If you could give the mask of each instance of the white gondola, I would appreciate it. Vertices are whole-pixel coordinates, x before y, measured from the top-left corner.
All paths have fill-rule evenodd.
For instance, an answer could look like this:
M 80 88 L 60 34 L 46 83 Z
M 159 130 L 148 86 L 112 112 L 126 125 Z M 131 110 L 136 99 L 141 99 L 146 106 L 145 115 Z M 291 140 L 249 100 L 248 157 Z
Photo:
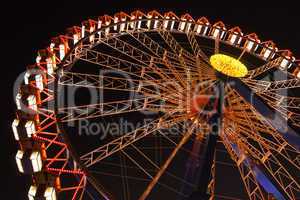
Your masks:
M 37 56 L 36 59 L 36 63 L 39 65 L 42 58 L 41 56 Z
M 93 34 L 91 35 L 90 35 L 89 39 L 90 43 L 94 43 L 95 35 Z M 92 33 L 95 31 L 95 27 L 93 26 L 91 26 L 89 32 Z
M 37 186 L 31 186 L 28 192 L 28 199 L 30 200 L 34 200 L 35 198 L 34 197 L 36 196 L 37 190 Z
M 42 160 L 41 153 L 37 151 L 29 152 L 25 152 L 21 150 L 18 150 L 18 151 L 15 158 L 16 158 L 16 161 L 19 172 L 24 173 L 40 172 L 41 171 L 43 166 L 42 164 Z
M 224 37 L 225 33 L 225 31 L 219 28 L 213 28 L 212 35 L 212 37 L 216 39 L 217 38 L 221 39 L 220 40 Z
M 283 57 L 279 67 L 282 71 L 283 69 L 283 71 L 288 69 L 292 66 L 293 62 L 295 59 L 293 58 L 290 59 L 285 57 L 284 59 Z
M 41 74 L 37 74 L 36 76 L 35 74 L 35 83 L 37 88 L 41 91 L 44 89 L 43 76 Z
M 248 39 L 245 43 L 245 47 L 247 51 L 251 52 L 255 52 L 257 50 L 258 46 L 258 45 L 255 41 Z
M 274 50 L 268 49 L 270 48 L 265 48 L 263 54 L 262 53 L 263 59 L 267 60 L 273 57 L 274 55 Z
M 21 100 L 22 97 L 21 93 L 17 93 L 15 100 L 16 101 L 16 105 L 18 110 L 21 110 L 22 106 L 21 108 L 22 103 Z
M 64 44 L 60 44 L 59 47 L 59 56 L 60 60 L 64 60 L 63 59 L 65 56 L 65 45 Z
M 17 119 L 15 119 L 12 124 L 12 128 L 15 140 L 19 141 L 20 137 L 19 139 L 18 127 L 20 123 L 21 122 Z
M 50 51 L 53 52 L 54 51 L 55 43 L 51 43 L 50 46 Z
M 102 21 L 100 20 L 98 20 L 97 25 L 97 29 L 100 30 L 102 26 Z M 99 37 L 101 37 L 101 31 L 96 32 L 98 33 Z
M 46 200 L 56 200 L 57 198 L 56 191 L 54 187 L 47 187 L 44 193 L 44 196 Z
M 233 32 L 235 33 L 231 33 L 231 35 L 229 37 L 229 43 L 233 45 L 240 45 L 242 41 L 242 36 L 240 34 Z
M 30 121 L 26 122 L 25 126 L 27 137 L 30 137 L 28 138 L 32 137 L 32 135 L 36 133 L 36 129 L 35 124 L 33 121 Z
M 120 25 L 120 30 L 118 31 L 123 32 L 125 31 L 126 24 L 125 20 L 126 22 L 126 18 L 121 18 L 121 22 L 122 22 Z
M 42 170 L 43 165 L 42 164 L 42 160 L 41 153 L 37 151 L 35 151 L 31 153 L 30 158 L 32 166 L 34 172 L 38 172 Z
M 114 24 L 117 24 L 119 20 L 119 18 L 118 17 L 114 17 Z M 113 29 L 115 30 L 113 31 L 117 31 L 117 25 L 114 25 Z
M 105 34 L 106 36 L 109 35 L 110 31 L 110 27 L 106 27 L 108 28 L 105 28 Z M 105 23 L 106 26 L 109 26 L 110 24 L 109 20 L 108 22 L 107 20 Z
M 47 67 L 47 72 L 50 76 L 51 75 L 53 74 L 55 69 L 56 69 L 56 64 L 55 57 L 49 57 L 46 59 Z
M 17 165 L 19 172 L 24 173 L 24 169 L 22 164 L 22 160 L 24 155 L 24 151 L 18 150 L 18 151 L 15 158 L 16 160 Z
M 36 96 L 32 95 L 29 95 L 27 98 L 28 106 L 29 108 L 35 111 L 37 111 L 37 105 Z
M 185 19 L 181 19 L 184 20 L 180 22 L 178 27 L 179 31 L 185 32 L 189 32 L 192 24 L 190 24 L 192 23 L 188 21 Z
M 164 30 L 168 29 L 168 25 L 170 21 L 170 17 L 168 16 L 166 16 L 164 21 L 163 22 L 163 29 L 166 29 Z
M 31 74 L 31 73 L 27 71 L 24 76 L 24 82 L 27 86 L 29 83 L 29 78 Z
M 153 18 L 151 15 L 148 15 L 147 28 L 150 29 L 155 29 L 159 28 L 159 20 L 158 18 L 160 17 L 156 16 L 154 18 L 155 19 L 151 19 Z
M 46 187 L 43 185 L 36 186 L 34 185 L 32 186 L 31 186 L 28 192 L 28 196 L 29 200 L 55 200 L 57 199 L 57 195 L 56 191 L 54 187 Z
M 199 24 L 198 24 L 196 25 L 195 26 L 195 30 L 197 34 L 202 35 L 207 35 L 208 31 L 208 26 Z

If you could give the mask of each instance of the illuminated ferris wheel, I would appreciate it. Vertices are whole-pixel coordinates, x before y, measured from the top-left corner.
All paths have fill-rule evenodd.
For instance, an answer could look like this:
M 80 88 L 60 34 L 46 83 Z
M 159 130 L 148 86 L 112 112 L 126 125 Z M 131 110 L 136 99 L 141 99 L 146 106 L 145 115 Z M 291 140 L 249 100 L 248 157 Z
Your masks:
M 300 99 L 299 95 L 300 79 L 300 67 L 290 51 L 278 49 L 272 41 L 262 42 L 255 33 L 244 35 L 239 27 L 227 28 L 222 22 L 210 23 L 204 16 L 195 21 L 188 13 L 179 17 L 172 12 L 161 14 L 154 10 L 146 14 L 135 10 L 129 15 L 123 12 L 110 16 L 106 15 L 85 21 L 81 25 L 68 28 L 66 34 L 53 38 L 46 49 L 39 50 L 35 64 L 28 67 L 16 96 L 17 113 L 12 125 L 14 136 L 19 143 L 16 160 L 19 171 L 32 177 L 32 182 L 28 194 L 29 200 L 40 199 L 105 199 L 113 200 L 176 199 L 180 200 L 211 199 L 300 199 L 300 137 L 297 131 L 300 127 Z

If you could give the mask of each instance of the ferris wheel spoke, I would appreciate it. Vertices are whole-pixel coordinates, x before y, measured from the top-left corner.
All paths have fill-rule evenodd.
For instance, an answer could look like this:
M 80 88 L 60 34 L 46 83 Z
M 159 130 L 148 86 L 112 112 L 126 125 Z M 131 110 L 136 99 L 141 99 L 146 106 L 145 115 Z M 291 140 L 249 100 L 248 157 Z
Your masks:
M 143 193 L 139 198 L 139 200 L 144 200 L 148 197 L 152 190 L 155 186 L 159 180 L 171 163 L 173 159 L 181 148 L 186 143 L 193 133 L 194 131 L 195 125 L 193 124 L 183 135 L 183 136 L 180 141 L 167 159 L 164 163 L 160 168 L 156 175 L 153 178 L 146 189 Z
M 253 108 L 249 106 L 248 108 L 242 109 L 232 112 L 226 116 L 231 120 L 231 123 L 236 123 L 235 129 L 239 130 L 241 135 L 245 134 L 252 139 L 258 141 L 268 149 L 273 151 L 279 154 L 283 157 L 299 170 L 300 170 L 299 160 L 299 156 L 300 156 L 299 152 L 288 143 L 274 128 L 269 125 L 261 115 L 256 112 Z M 239 104 L 247 104 L 243 99 Z M 260 136 L 262 134 L 268 137 Z
M 237 133 L 246 138 L 250 138 L 250 139 L 258 142 L 265 148 L 273 154 L 275 155 L 279 155 L 287 161 L 294 167 L 298 170 L 300 170 L 299 160 L 300 156 L 299 152 L 298 152 L 294 149 L 282 138 L 278 137 L 274 131 L 270 130 L 266 130 L 266 128 L 264 128 L 264 124 L 260 124 L 257 126 L 249 121 L 249 119 L 242 120 L 238 120 L 235 118 L 233 119 L 237 121 L 234 125 L 233 121 L 229 122 L 228 123 L 227 121 L 228 125 L 233 124 L 233 126 Z M 267 138 L 262 136 L 262 134 L 267 136 Z
M 105 68 L 111 69 L 134 77 L 137 79 L 155 80 L 157 79 L 154 75 L 158 75 L 166 81 L 174 81 L 171 76 L 173 73 L 169 70 L 163 69 L 155 65 L 154 62 L 153 57 L 150 61 L 149 65 L 146 65 L 138 64 L 125 60 L 111 56 L 92 50 L 87 49 L 83 49 L 82 52 L 83 52 L 79 58 L 81 60 L 94 64 L 99 65 Z M 161 64 L 164 61 L 160 61 Z M 186 72 L 182 72 L 180 73 L 184 73 Z
M 270 104 L 277 107 L 281 107 L 291 109 L 300 109 L 300 99 L 299 97 L 295 97 L 283 95 L 276 93 L 264 92 L 260 92 L 262 93 L 257 93 L 263 98 Z
M 260 144 L 257 142 L 255 143 L 259 146 L 252 145 L 246 138 L 244 138 L 238 134 L 235 133 L 231 130 L 227 130 L 232 138 L 252 157 L 260 161 L 260 162 L 268 172 L 274 179 L 278 185 L 285 193 L 289 198 L 294 199 L 295 199 L 295 196 L 299 193 L 300 189 L 299 184 L 286 168 L 279 161 L 271 152 L 266 149 Z M 259 147 L 260 149 L 257 148 Z
M 259 93 L 262 92 L 274 92 L 278 90 L 281 90 L 295 88 L 299 88 L 300 86 L 300 79 L 296 78 L 292 78 L 294 79 L 281 80 L 277 81 L 266 81 L 250 79 L 243 79 L 243 82 L 247 84 L 250 88 L 254 89 L 255 91 Z
M 161 37 L 170 48 L 175 54 L 184 56 L 184 58 L 194 63 L 195 63 L 195 56 L 191 53 L 189 52 L 181 46 L 175 38 L 170 32 L 165 30 L 161 28 L 160 27 L 157 31 Z
M 78 120 L 102 117 L 110 115 L 114 115 L 131 112 L 141 111 L 145 111 L 156 112 L 164 110 L 167 112 L 172 110 L 176 110 L 176 106 L 166 105 L 168 104 L 163 105 L 157 104 L 158 99 L 149 97 L 143 97 L 145 98 L 140 98 L 127 100 L 123 100 L 107 102 L 96 104 L 82 105 L 84 106 L 63 107 L 59 108 L 60 120 L 62 122 L 66 122 Z
M 119 90 L 131 92 L 138 92 L 142 90 L 142 89 L 146 90 L 148 86 L 154 86 L 158 89 L 164 89 L 161 85 L 166 82 L 162 79 L 151 80 L 139 79 L 133 79 L 130 77 L 121 77 L 106 75 L 97 75 L 80 73 L 70 72 L 63 72 L 58 81 L 58 84 L 63 86 L 82 87 L 94 88 L 112 90 Z M 172 83 L 171 81 L 170 84 Z
M 180 63 L 178 60 L 179 55 L 174 54 L 167 50 L 163 47 L 157 42 L 152 39 L 152 38 L 148 36 L 143 32 L 138 31 L 140 32 L 129 33 L 130 35 L 138 41 L 146 48 L 152 52 L 157 57 L 161 59 L 162 59 L 165 57 L 169 59 L 170 59 L 172 64 L 178 67 L 180 67 Z M 188 64 L 192 67 L 194 67 L 194 62 L 188 62 Z
M 280 57 L 277 58 L 272 60 L 261 66 L 249 71 L 246 77 L 247 78 L 253 79 L 262 74 L 266 72 L 275 67 L 279 66 L 282 60 L 282 58 Z
M 139 78 L 143 77 L 155 80 L 155 77 L 152 76 L 153 74 L 154 73 L 146 69 L 147 65 L 143 65 L 128 61 L 128 60 L 121 59 L 114 56 L 109 55 L 93 50 L 85 48 L 84 47 L 80 56 L 78 56 L 78 59 L 94 64 L 110 69 L 134 76 L 134 77 Z M 151 72 L 152 73 L 147 73 L 147 72 Z
M 164 71 L 165 70 L 158 66 L 157 65 L 154 61 L 155 60 L 160 59 L 149 54 L 117 38 L 114 38 L 113 41 L 109 40 L 108 40 L 106 44 L 112 48 L 116 50 L 125 55 L 129 56 L 129 57 L 134 59 L 136 62 L 141 64 L 141 65 L 149 67 L 153 72 L 157 74 L 161 77 L 167 80 L 172 80 L 172 77 Z
M 186 114 L 175 116 L 171 114 L 165 114 L 164 116 L 149 123 L 144 126 L 133 131 L 125 134 L 124 136 L 118 138 L 107 144 L 103 145 L 100 147 L 80 157 L 81 161 L 85 164 L 85 166 L 89 167 L 99 162 L 105 158 L 123 149 L 133 143 L 151 134 L 154 134 L 157 130 L 171 127 L 176 124 L 186 120 L 191 116 L 186 115 Z
M 164 60 L 168 59 L 170 64 L 175 67 L 179 69 L 185 70 L 185 66 L 182 66 L 180 61 L 179 60 L 179 56 L 181 55 L 176 55 L 168 51 L 164 48 L 158 43 L 144 33 L 142 32 L 135 32 L 131 34 L 130 35 L 138 41 L 146 48 L 150 50 L 154 56 L 152 56 L 154 63 L 159 64 L 164 64 Z M 187 62 L 187 65 L 193 69 L 195 68 L 195 63 L 193 62 Z M 147 54 L 150 56 L 152 55 Z
M 203 51 L 200 47 L 195 37 L 195 35 L 192 31 L 187 33 L 187 37 L 192 48 L 195 56 L 196 56 L 196 60 L 198 57 L 198 59 L 200 58 L 206 62 L 207 63 L 209 63 L 209 59 L 208 57 Z
M 250 200 L 265 200 L 266 198 L 263 191 L 264 191 L 262 187 L 261 187 L 259 183 L 259 179 L 256 177 L 257 173 L 254 168 L 249 159 L 245 154 L 236 147 L 236 145 L 229 140 L 225 133 L 222 133 L 221 136 L 222 142 L 231 158 L 235 163 L 238 168 L 241 177 Z

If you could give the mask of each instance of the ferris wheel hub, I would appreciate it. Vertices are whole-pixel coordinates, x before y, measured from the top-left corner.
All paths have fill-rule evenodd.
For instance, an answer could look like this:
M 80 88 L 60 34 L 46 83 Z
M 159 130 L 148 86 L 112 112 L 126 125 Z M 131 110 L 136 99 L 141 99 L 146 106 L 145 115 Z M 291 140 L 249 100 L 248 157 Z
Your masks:
M 248 71 L 247 67 L 240 61 L 237 59 L 227 55 L 221 54 L 215 54 L 210 57 L 210 63 L 214 69 L 228 76 L 235 77 L 243 77 L 247 75 Z

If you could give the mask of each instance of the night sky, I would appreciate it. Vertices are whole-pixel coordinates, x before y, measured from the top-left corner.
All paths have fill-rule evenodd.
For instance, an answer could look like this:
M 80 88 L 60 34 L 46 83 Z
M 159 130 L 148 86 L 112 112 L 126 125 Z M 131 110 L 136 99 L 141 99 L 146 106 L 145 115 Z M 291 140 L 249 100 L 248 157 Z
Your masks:
M 26 66 L 34 62 L 37 50 L 42 48 L 49 44 L 50 38 L 64 32 L 65 29 L 73 25 L 78 25 L 84 20 L 106 14 L 112 15 L 119 11 L 124 11 L 129 13 L 135 9 L 139 9 L 146 12 L 156 8 L 162 12 L 171 10 L 180 15 L 185 13 L 189 13 L 196 19 L 202 16 L 206 16 L 212 23 L 221 20 L 227 25 L 231 27 L 237 25 L 246 33 L 256 32 L 262 41 L 271 39 L 282 49 L 291 49 L 294 53 L 296 57 L 300 58 L 300 30 L 299 26 L 300 12 L 296 5 L 292 5 L 286 1 L 273 1 L 273 5 L 268 6 L 256 4 L 250 1 L 240 1 L 241 6 L 236 4 L 230 5 L 227 1 L 221 5 L 216 0 L 209 4 L 202 5 L 200 0 L 196 1 L 183 1 L 175 4 L 173 0 L 166 3 L 150 1 L 146 2 L 142 0 L 138 1 L 118 1 L 121 3 L 114 3 L 110 0 L 102 1 L 80 0 L 82 1 L 41 1 L 30 0 L 17 2 L 9 1 L 7 6 L 2 6 L 1 19 L 1 38 L 2 50 L 1 57 L 1 87 L 4 92 L 0 97 L 2 102 L 1 115 L 1 155 L 2 183 L 1 193 L 9 199 L 22 199 L 26 196 L 29 184 L 26 178 L 18 175 L 14 159 L 17 148 L 11 129 L 11 123 L 14 117 L 14 113 L 15 107 L 12 92 L 13 83 L 18 74 L 24 71 Z

